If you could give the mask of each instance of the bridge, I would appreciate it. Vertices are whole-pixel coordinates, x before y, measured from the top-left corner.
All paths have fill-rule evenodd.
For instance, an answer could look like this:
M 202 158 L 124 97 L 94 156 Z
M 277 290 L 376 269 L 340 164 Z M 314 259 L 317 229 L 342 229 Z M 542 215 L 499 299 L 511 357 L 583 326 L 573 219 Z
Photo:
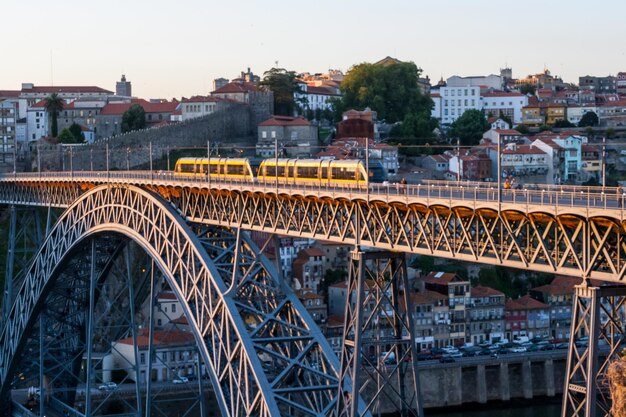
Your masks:
M 362 188 L 232 181 L 174 176 L 171 172 L 147 171 L 11 173 L 0 178 L 0 204 L 11 206 L 7 285 L 0 342 L 0 397 L 6 405 L 13 387 L 24 386 L 23 377 L 46 381 L 56 411 L 79 415 L 142 415 L 158 408 L 164 399 L 150 393 L 155 390 L 150 376 L 143 385 L 135 382 L 134 396 L 113 412 L 91 391 L 107 361 L 96 358 L 104 347 L 123 335 L 129 337 L 135 347 L 124 381 L 139 380 L 140 361 L 157 366 L 154 342 L 148 341 L 148 358 L 139 359 L 137 345 L 145 334 L 135 320 L 142 303 L 166 284 L 181 303 L 197 348 L 196 370 L 207 373 L 208 381 L 199 376 L 195 393 L 188 398 L 206 416 L 205 384 L 213 389 L 221 415 L 371 415 L 382 397 L 396 397 L 403 415 L 422 415 L 417 364 L 404 359 L 416 356 L 411 319 L 402 306 L 409 305 L 404 253 L 424 255 L 582 277 L 585 281 L 576 291 L 563 416 L 595 416 L 597 407 L 607 415 L 610 406 L 605 377 L 609 360 L 617 354 L 623 332 L 620 312 L 625 293 L 621 285 L 626 268 L 625 213 L 621 196 L 595 188 L 555 187 L 503 191 L 486 184 L 428 184 L 406 186 L 375 184 Z M 312 238 L 355 246 L 350 267 L 348 295 L 354 290 L 358 301 L 346 311 L 342 350 L 338 358 L 294 293 L 278 277 L 277 269 L 245 231 Z M 383 316 L 390 322 L 385 344 L 394 350 L 394 367 L 371 363 L 360 352 L 369 328 Z M 612 351 L 605 362 L 598 364 L 597 343 L 604 337 Z M 361 369 L 369 369 L 378 387 L 363 387 L 359 381 Z M 574 338 L 589 334 L 590 344 L 578 348 Z M 46 228 L 41 225 L 36 210 L 48 212 Z M 365 278 L 376 282 L 376 290 L 363 290 Z M 118 329 L 101 329 L 109 321 L 120 321 Z M 107 298 L 106 317 L 102 318 L 100 303 Z M 126 305 L 128 314 L 114 313 L 119 305 Z M 155 331 L 151 307 L 149 335 Z M 43 415 L 45 401 L 40 401 L 39 415 Z M 55 208 L 64 210 L 55 221 Z M 81 396 L 75 388 L 87 385 Z M 409 388 L 405 383 L 407 377 L 414 382 Z M 370 312 L 362 306 L 377 306 Z M 600 322 L 601 314 L 611 319 Z

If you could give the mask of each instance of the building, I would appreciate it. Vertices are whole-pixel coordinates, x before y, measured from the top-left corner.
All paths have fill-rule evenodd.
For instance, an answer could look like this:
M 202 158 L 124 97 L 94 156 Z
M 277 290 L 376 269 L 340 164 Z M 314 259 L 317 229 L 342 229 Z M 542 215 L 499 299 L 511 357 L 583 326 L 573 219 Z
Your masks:
M 448 82 L 447 86 L 439 88 L 439 94 L 441 98 L 441 105 L 440 109 L 433 109 L 431 117 L 439 117 L 442 123 L 448 125 L 452 123 L 463 114 L 466 110 L 473 109 L 480 110 L 482 106 L 480 94 L 481 86 L 474 86 L 470 84 L 465 85 L 453 86 Z M 440 114 L 436 114 L 438 110 Z
M 160 329 L 164 328 L 169 323 L 177 320 L 183 316 L 183 311 L 182 306 L 172 291 L 163 291 L 157 295 L 155 302 L 155 307 L 152 313 L 153 315 L 155 326 Z M 150 312 L 150 308 L 149 303 L 144 308 L 144 316 L 149 318 Z
M 543 132 L 535 136 L 532 146 L 539 148 L 547 154 L 548 168 L 548 183 L 554 184 L 569 183 L 575 183 L 587 180 L 586 174 L 581 171 L 582 165 L 582 144 L 587 142 L 586 137 L 566 132 L 562 132 L 558 134 L 553 134 L 549 132 Z
M 593 112 L 597 114 L 598 112 L 595 103 L 591 104 L 579 105 L 576 104 L 568 105 L 567 112 L 567 119 L 571 124 L 577 125 L 585 114 L 589 112 Z
M 131 106 L 136 104 L 144 108 L 146 125 L 147 128 L 153 127 L 159 124 L 170 123 L 172 116 L 177 110 L 179 103 L 178 101 L 163 101 L 151 102 L 141 99 L 134 99 L 130 102 L 110 102 L 105 105 L 96 116 L 96 138 L 102 138 L 114 136 L 122 133 L 122 119 L 123 115 Z
M 581 283 L 581 279 L 573 277 L 563 276 L 556 276 L 549 284 L 531 289 L 530 295 L 540 301 L 548 305 L 550 310 L 550 336 L 557 339 L 569 339 L 571 326 L 572 314 L 573 298 L 575 290 L 575 286 Z
M 258 125 L 257 155 L 264 157 L 274 157 L 275 149 L 275 145 L 278 145 L 280 152 L 288 156 L 309 155 L 313 147 L 318 145 L 318 129 L 307 120 L 301 117 L 273 116 Z
M 626 72 L 619 72 L 616 77 L 616 92 L 621 95 L 626 95 Z
M 450 344 L 455 345 L 463 345 L 466 341 L 466 332 L 467 308 L 470 304 L 471 292 L 470 282 L 461 278 L 457 275 L 453 273 L 437 272 L 430 272 L 424 279 L 424 289 L 436 292 L 448 297 L 448 303 L 450 326 Z
M 181 111 L 181 120 L 183 121 L 212 114 L 213 113 L 220 109 L 220 103 L 224 101 L 224 100 L 217 97 L 209 96 L 194 96 L 190 98 L 182 98 L 182 99 L 177 109 Z
M 315 293 L 319 293 L 321 286 L 321 282 L 324 276 L 325 268 L 325 253 L 320 249 L 315 247 L 301 250 L 294 261 L 292 266 L 294 286 L 303 289 L 312 291 Z M 295 283 L 297 280 L 298 284 Z
M 279 253 L 282 273 L 284 278 L 287 282 L 291 282 L 293 275 L 292 271 L 293 261 L 296 259 L 299 252 L 305 249 L 313 247 L 315 240 L 306 238 L 297 238 L 286 236 L 279 236 Z M 265 245 L 261 244 L 258 246 L 262 247 Z
M 436 297 L 430 296 L 431 292 L 426 291 L 417 293 L 413 292 L 410 295 L 413 308 L 411 312 L 411 316 L 414 324 L 415 340 L 416 346 L 418 350 L 426 350 L 435 347 L 434 334 L 434 330 L 435 316 L 434 309 L 436 301 Z
M 308 83 L 301 81 L 298 84 L 300 91 L 294 93 L 294 98 L 296 103 L 300 103 L 302 110 L 319 111 L 328 110 L 332 110 L 332 100 L 341 97 L 340 91 L 338 87 L 322 86 L 309 85 Z
M 375 141 L 378 136 L 376 128 L 376 123 L 377 113 L 367 108 L 362 111 L 352 109 L 347 111 L 342 114 L 342 120 L 337 125 L 336 139 L 353 138 L 368 138 Z
M 0 144 L 2 147 L 2 152 L 8 152 L 9 148 L 13 149 L 13 146 L 17 145 L 17 130 L 19 110 L 17 101 L 9 100 L 4 100 L 0 97 Z
M 28 107 L 28 109 L 26 113 L 28 142 L 36 141 L 49 135 L 49 116 L 46 110 L 44 100 L 41 100 L 36 103 Z
M 478 286 L 471 288 L 471 294 L 470 303 L 468 309 L 468 321 L 467 325 L 469 334 L 469 341 L 477 345 L 484 342 L 495 343 L 505 338 L 504 312 L 505 300 L 505 295 L 501 292 L 489 287 Z
M 511 175 L 516 177 L 533 176 L 539 175 L 544 176 L 549 173 L 550 161 L 547 154 L 539 147 L 532 145 L 519 145 L 512 143 L 501 149 L 501 171 L 503 177 Z
M 495 117 L 502 115 L 506 116 L 512 120 L 514 124 L 518 124 L 522 122 L 522 109 L 528 105 L 528 97 L 523 94 L 515 92 L 494 91 L 492 92 L 485 92 L 481 94 L 482 108 L 487 115 L 491 115 Z
M 498 128 L 494 129 L 492 128 L 483 134 L 483 139 L 487 139 L 493 144 L 497 144 L 498 142 L 503 146 L 512 143 L 520 144 L 529 143 L 529 142 L 525 135 L 514 129 L 500 129 Z
M 325 271 L 330 270 L 342 270 L 347 272 L 350 252 L 353 250 L 353 246 L 345 245 L 337 243 L 320 241 L 319 244 L 320 249 L 324 252 L 326 260 Z
M 446 81 L 446 86 L 454 88 L 463 87 L 478 87 L 483 89 L 500 90 L 504 90 L 504 80 L 502 76 L 492 74 L 487 76 L 470 76 L 466 77 L 456 76 L 449 77 Z
M 527 295 L 515 300 L 508 299 L 505 305 L 505 332 L 507 340 L 512 340 L 517 337 L 526 336 L 530 338 L 539 337 L 548 337 L 550 330 L 550 318 L 549 313 L 550 309 L 548 305 L 534 299 Z
M 20 118 L 26 117 L 26 112 L 29 107 L 43 100 L 52 94 L 55 93 L 66 102 L 69 102 L 81 98 L 92 98 L 106 99 L 114 94 L 113 92 L 94 86 L 36 86 L 31 83 L 23 83 L 19 96 L 20 104 Z
M 154 331 L 152 344 L 155 360 L 152 360 L 150 380 L 155 381 L 170 381 L 178 376 L 206 374 L 198 370 L 199 358 L 195 339 L 192 333 L 173 330 L 171 331 Z M 147 383 L 149 360 L 150 334 L 145 330 L 138 333 L 135 344 L 133 337 L 124 338 L 112 343 L 113 365 L 118 369 L 124 369 L 131 380 L 142 384 Z M 136 364 L 136 356 L 139 360 L 139 364 Z M 138 352 L 135 357 L 135 348 Z M 137 375 L 136 368 L 140 374 Z
M 328 310 L 327 305 L 324 301 L 324 296 L 318 294 L 310 290 L 302 289 L 295 291 L 295 294 L 302 303 L 311 316 L 323 332 L 325 332 L 325 326 L 326 326 Z
M 446 172 L 449 171 L 449 165 L 450 155 L 446 154 L 438 154 L 436 155 L 430 155 L 424 158 L 422 162 L 422 166 L 427 169 L 432 173 L 433 178 L 437 179 L 441 179 Z
M 126 78 L 124 74 L 122 74 L 121 79 L 120 81 L 116 82 L 116 96 L 128 97 L 132 97 L 132 87 L 131 82 L 126 80 Z
M 617 93 L 617 78 L 614 76 L 599 77 L 586 75 L 579 77 L 579 87 L 582 89 L 589 89 L 594 91 L 597 93 Z

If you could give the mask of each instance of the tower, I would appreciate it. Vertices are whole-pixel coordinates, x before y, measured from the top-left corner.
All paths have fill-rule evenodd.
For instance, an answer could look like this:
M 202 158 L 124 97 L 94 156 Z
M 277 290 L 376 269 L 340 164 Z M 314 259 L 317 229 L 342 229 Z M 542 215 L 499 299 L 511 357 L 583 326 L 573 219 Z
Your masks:
M 116 83 L 116 96 L 119 96 L 132 97 L 132 88 L 131 83 L 130 81 L 126 81 L 126 77 L 122 73 L 121 80 Z

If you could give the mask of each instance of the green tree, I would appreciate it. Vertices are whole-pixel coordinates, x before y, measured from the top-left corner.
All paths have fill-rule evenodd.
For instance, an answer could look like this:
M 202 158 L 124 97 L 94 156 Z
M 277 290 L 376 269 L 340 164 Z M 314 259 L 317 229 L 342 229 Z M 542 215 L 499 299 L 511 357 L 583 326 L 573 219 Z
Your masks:
M 294 95 L 302 92 L 296 81 L 296 75 L 294 71 L 288 71 L 282 68 L 272 68 L 264 73 L 264 77 L 260 84 L 265 87 L 273 93 L 274 101 L 274 115 L 292 116 L 297 113 L 301 113 L 307 103 L 301 99 L 297 102 Z
M 74 124 L 70 125 L 69 130 L 72 134 L 74 138 L 74 143 L 84 143 L 85 141 L 85 136 L 83 132 L 82 131 L 81 126 L 76 123 L 72 123 Z
M 578 124 L 579 127 L 590 127 L 597 126 L 599 122 L 599 121 L 598 117 L 596 113 L 592 111 L 588 112 L 586 112 L 582 117 Z
M 64 101 L 57 93 L 53 93 L 45 99 L 45 108 L 49 115 L 51 119 L 51 135 L 56 138 L 58 134 L 58 115 L 62 110 L 64 106 Z
M 536 86 L 532 84 L 526 83 L 520 85 L 519 89 L 521 93 L 527 95 L 527 94 L 534 95 L 535 95 L 536 90 Z
M 521 133 L 525 135 L 529 133 L 530 131 L 528 127 L 528 126 L 522 124 L 515 126 L 515 130 L 516 130 Z
M 434 103 L 429 97 L 421 93 L 418 85 L 418 81 L 421 70 L 412 62 L 400 62 L 389 65 L 377 65 L 369 63 L 358 64 L 350 69 L 341 84 L 342 97 L 337 110 L 341 112 L 351 108 L 362 110 L 368 107 L 377 112 L 378 119 L 389 123 L 402 122 L 409 113 L 427 112 L 429 116 Z
M 556 120 L 553 126 L 553 127 L 558 128 L 567 128 L 574 127 L 576 126 L 567 120 L 561 119 L 557 119 L 559 120 Z
M 321 287 L 322 294 L 326 294 L 329 286 L 347 279 L 347 272 L 343 270 L 339 269 L 327 269 L 325 272 Z
M 58 143 L 68 144 L 72 144 L 75 143 L 75 138 L 71 131 L 67 128 L 64 128 L 57 137 Z
M 460 117 L 451 124 L 449 134 L 451 138 L 459 138 L 462 146 L 472 146 L 478 144 L 484 132 L 488 130 L 489 126 L 486 119 L 483 111 L 475 109 L 468 109 Z
M 145 117 L 145 111 L 143 107 L 137 104 L 132 104 L 129 108 L 122 116 L 122 122 L 121 129 L 122 133 L 145 128 L 146 124 Z
M 606 137 L 610 139 L 614 138 L 616 134 L 616 133 L 615 129 L 611 128 L 607 128 L 605 132 Z

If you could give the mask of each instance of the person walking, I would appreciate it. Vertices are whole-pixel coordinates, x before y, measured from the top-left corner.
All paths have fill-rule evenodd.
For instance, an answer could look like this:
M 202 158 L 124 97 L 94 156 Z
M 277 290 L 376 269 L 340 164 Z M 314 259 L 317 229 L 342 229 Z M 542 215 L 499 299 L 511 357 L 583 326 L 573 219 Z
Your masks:
M 616 190 L 617 204 L 618 208 L 623 208 L 623 193 L 624 195 L 622 184 L 618 182 L 618 186 Z

